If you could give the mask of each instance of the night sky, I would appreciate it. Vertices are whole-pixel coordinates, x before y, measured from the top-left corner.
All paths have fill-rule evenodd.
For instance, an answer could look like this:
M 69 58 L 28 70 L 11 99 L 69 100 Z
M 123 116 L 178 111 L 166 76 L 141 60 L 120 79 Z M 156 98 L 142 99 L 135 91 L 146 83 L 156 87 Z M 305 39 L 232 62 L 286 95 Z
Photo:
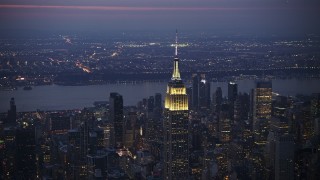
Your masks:
M 13 30 L 68 31 L 101 31 L 103 32 L 141 30 L 150 31 L 173 31 L 177 28 L 185 32 L 190 31 L 224 33 L 238 33 L 295 34 L 320 33 L 320 0 L 173 0 L 63 0 L 56 0 L 52 1 L 46 0 L 2 0 L 0 3 L 0 32 L 5 32 Z

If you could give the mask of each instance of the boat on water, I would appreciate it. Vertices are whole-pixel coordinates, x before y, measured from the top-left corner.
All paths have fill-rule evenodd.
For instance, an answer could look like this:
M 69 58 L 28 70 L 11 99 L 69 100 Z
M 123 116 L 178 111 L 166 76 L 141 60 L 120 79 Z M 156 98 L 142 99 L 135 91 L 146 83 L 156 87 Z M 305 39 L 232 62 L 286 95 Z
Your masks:
M 32 90 L 32 87 L 30 86 L 26 86 L 22 89 L 25 90 Z

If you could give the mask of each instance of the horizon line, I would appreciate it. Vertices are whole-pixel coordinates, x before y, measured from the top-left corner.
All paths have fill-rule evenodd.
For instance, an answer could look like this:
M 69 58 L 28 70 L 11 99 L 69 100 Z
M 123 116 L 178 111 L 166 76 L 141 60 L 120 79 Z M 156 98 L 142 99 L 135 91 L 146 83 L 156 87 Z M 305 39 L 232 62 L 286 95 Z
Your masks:
M 225 11 L 230 10 L 234 11 L 253 10 L 281 10 L 292 9 L 296 9 L 298 8 L 288 7 L 154 7 L 148 6 L 144 7 L 140 7 L 118 6 L 91 6 L 69 5 L 65 5 L 67 6 L 59 5 L 24 5 L 4 4 L 0 4 L 0 9 L 65 9 L 86 10 L 90 10 L 111 11 L 178 11 L 195 11 L 210 10 Z

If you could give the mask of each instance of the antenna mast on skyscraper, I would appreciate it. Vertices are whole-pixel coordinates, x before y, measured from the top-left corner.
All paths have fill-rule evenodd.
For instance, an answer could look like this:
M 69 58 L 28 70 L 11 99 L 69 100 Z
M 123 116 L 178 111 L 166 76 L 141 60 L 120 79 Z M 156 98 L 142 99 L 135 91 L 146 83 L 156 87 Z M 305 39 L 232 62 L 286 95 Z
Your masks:
M 178 52 L 178 32 L 176 28 L 176 36 L 175 49 L 175 55 L 177 58 Z

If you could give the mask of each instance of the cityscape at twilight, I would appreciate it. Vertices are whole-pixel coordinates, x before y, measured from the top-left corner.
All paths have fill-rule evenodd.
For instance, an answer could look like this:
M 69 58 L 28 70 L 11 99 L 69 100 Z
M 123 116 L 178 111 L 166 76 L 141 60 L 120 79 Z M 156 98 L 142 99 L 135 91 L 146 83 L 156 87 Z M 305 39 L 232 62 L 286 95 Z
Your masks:
M 19 0 L 3 0 L 0 5 L 0 179 L 9 180 L 70 180 L 117 180 L 284 180 L 318 180 L 320 175 L 320 25 L 318 21 L 320 16 L 320 3 L 316 0 L 303 1 L 297 0 L 270 0 L 266 1 L 250 0 L 200 0 L 121 0 L 101 0 L 53 1 L 31 0 L 27 2 Z

